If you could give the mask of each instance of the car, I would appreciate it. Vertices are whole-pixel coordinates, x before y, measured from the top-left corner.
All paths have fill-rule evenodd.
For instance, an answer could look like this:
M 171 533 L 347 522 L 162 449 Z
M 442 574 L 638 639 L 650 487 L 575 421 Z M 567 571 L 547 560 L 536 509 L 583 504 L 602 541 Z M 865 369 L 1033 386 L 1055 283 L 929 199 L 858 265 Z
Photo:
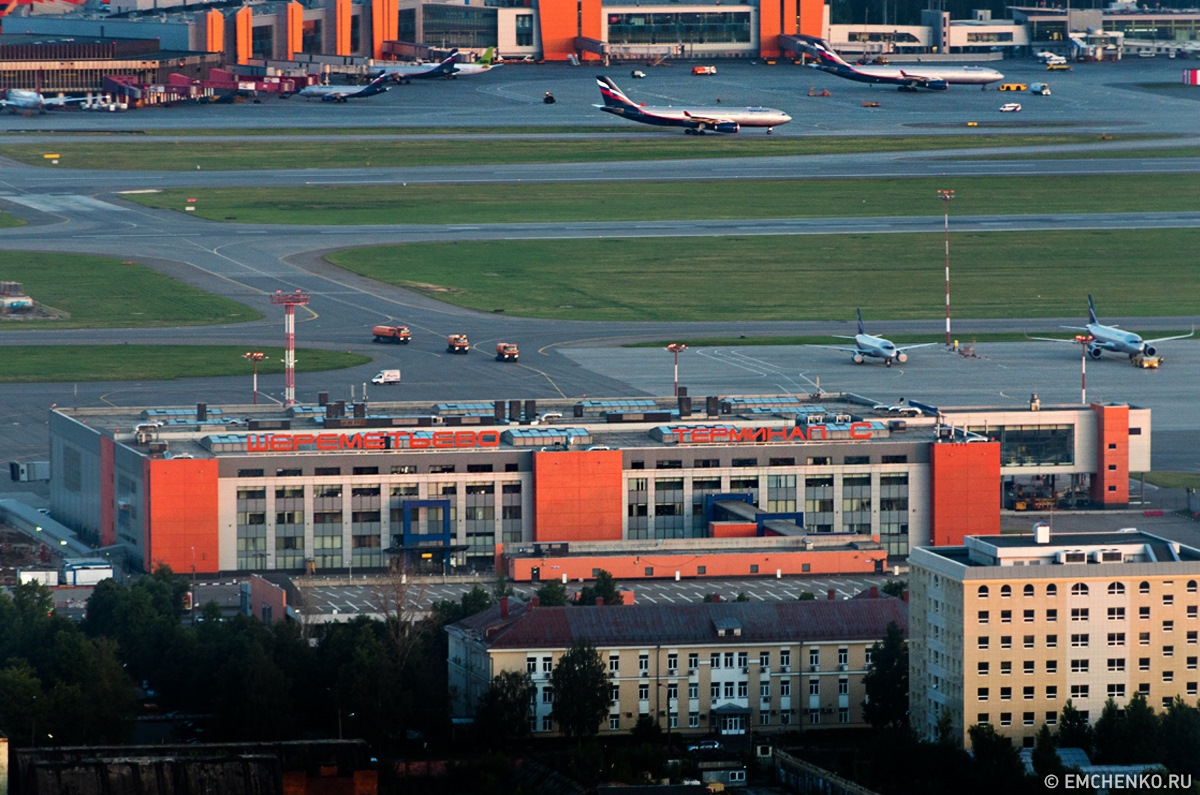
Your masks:
M 1018 103 L 1008 103 L 999 108 L 1000 112 L 1018 112 L 1022 110 L 1022 106 Z
M 646 73 L 641 70 L 633 70 L 631 73 L 631 77 L 635 79 L 639 79 L 646 78 Z
M 1027 88 L 1026 84 L 1014 83 L 1012 84 L 1001 84 L 997 89 L 1001 91 L 1025 91 Z

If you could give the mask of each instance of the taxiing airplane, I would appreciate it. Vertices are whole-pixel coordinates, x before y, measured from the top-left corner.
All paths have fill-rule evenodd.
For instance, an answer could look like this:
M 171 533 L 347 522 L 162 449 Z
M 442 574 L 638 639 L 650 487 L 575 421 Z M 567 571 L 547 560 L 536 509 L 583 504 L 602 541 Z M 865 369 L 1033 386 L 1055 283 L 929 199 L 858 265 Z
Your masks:
M 741 127 L 766 127 L 769 134 L 774 126 L 786 123 L 792 119 L 789 115 L 777 109 L 761 107 L 727 108 L 679 108 L 672 106 L 648 106 L 633 103 L 607 76 L 598 76 L 597 81 L 605 104 L 593 106 L 603 111 L 635 121 L 656 126 L 683 127 L 686 134 L 702 134 L 708 131 L 723 133 L 737 133 Z
M 1136 333 L 1121 330 L 1117 326 L 1101 324 L 1097 319 L 1091 294 L 1088 295 L 1089 323 L 1084 327 L 1062 327 L 1070 330 L 1085 332 L 1091 337 L 1086 343 L 1088 355 L 1093 359 L 1100 359 L 1104 352 L 1125 354 L 1132 358 L 1138 355 L 1153 356 L 1157 354 L 1155 343 L 1192 337 L 1195 333 L 1195 328 L 1189 334 L 1146 340 Z M 1030 337 L 1036 340 L 1079 344 L 1078 340 L 1071 340 L 1052 338 Z
M 858 334 L 852 337 L 848 336 L 834 335 L 839 338 L 855 340 L 855 348 L 832 348 L 830 349 L 851 353 L 853 362 L 857 364 L 863 364 L 866 358 L 883 358 L 886 366 L 891 367 L 894 362 L 905 363 L 908 357 L 905 351 L 938 344 L 931 343 L 903 346 L 897 346 L 889 340 L 866 333 L 861 315 L 861 309 L 857 309 L 858 323 Z
M 499 67 L 503 66 L 503 63 L 493 63 L 494 48 L 489 47 L 481 58 L 477 61 L 473 63 L 456 63 L 453 77 L 464 76 L 470 76 L 483 73 Z
M 454 51 L 447 58 L 436 64 L 418 64 L 384 65 L 372 70 L 368 73 L 372 79 L 382 76 L 387 76 L 399 83 L 407 83 L 413 80 L 420 79 L 449 78 L 456 72 L 457 68 L 455 64 L 458 58 L 458 52 Z
M 984 85 L 1003 79 L 1004 75 L 990 68 L 971 66 L 916 64 L 909 66 L 851 65 L 837 55 L 823 39 L 809 36 L 796 36 L 802 41 L 807 54 L 816 57 L 818 62 L 812 66 L 840 77 L 860 82 L 896 85 L 901 91 L 914 91 L 920 88 L 935 90 L 946 90 L 951 84 Z
M 384 83 L 389 79 L 387 75 L 381 75 L 373 80 L 367 85 L 362 87 L 346 86 L 331 86 L 313 85 L 307 86 L 297 93 L 296 96 L 307 98 L 318 98 L 322 101 L 329 102 L 344 102 L 351 98 L 367 97 L 385 92 L 389 89 Z
M 69 103 L 86 101 L 86 98 L 74 98 L 60 97 L 46 98 L 40 92 L 31 90 L 9 88 L 2 91 L 3 99 L 0 99 L 0 107 L 8 107 L 12 113 L 25 113 L 36 112 L 43 115 L 47 109 L 65 106 Z

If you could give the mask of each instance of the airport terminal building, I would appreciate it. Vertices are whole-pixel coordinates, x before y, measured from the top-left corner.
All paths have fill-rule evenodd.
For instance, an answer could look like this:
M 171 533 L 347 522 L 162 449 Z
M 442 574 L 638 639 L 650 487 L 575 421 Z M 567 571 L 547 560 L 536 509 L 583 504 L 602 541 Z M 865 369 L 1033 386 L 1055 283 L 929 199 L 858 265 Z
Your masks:
M 888 556 L 906 556 L 911 547 L 960 545 L 964 536 L 998 533 L 1001 506 L 1039 508 L 1038 499 L 1059 505 L 1126 506 L 1129 473 L 1150 469 L 1150 411 L 1125 405 L 990 407 L 937 407 L 915 402 L 890 407 L 852 394 L 784 395 L 659 398 L 452 403 L 324 402 L 320 405 L 55 409 L 51 414 L 51 513 L 95 545 L 124 545 L 133 561 L 148 571 L 163 562 L 178 571 L 217 572 L 354 570 L 405 564 L 419 569 L 498 568 L 518 580 L 590 577 L 601 567 L 622 578 L 729 576 L 881 570 Z

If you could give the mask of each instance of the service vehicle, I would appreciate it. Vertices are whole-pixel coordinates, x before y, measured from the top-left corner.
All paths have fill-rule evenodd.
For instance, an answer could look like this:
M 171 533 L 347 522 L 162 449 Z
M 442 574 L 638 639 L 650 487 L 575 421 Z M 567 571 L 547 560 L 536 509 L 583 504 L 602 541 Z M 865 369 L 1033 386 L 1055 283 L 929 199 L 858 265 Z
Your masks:
M 1000 112 L 1019 112 L 1022 110 L 1022 106 L 1018 103 L 1008 103 L 1000 107 Z
M 692 70 L 692 75 L 716 75 L 716 66 L 694 66 Z
M 1014 83 L 1010 83 L 1006 84 L 1001 84 L 997 89 L 1001 91 L 1025 91 L 1027 88 L 1026 84 Z
M 462 354 L 467 354 L 469 351 L 469 342 L 466 334 L 450 334 L 447 339 L 447 350 L 449 353 Z
M 519 350 L 517 344 L 512 343 L 498 342 L 496 346 L 496 352 L 495 357 L 497 361 L 518 361 L 519 357 Z
M 371 383 L 379 385 L 392 385 L 401 383 L 401 371 L 398 369 L 384 369 L 371 379 Z
M 646 73 L 641 70 L 633 70 L 631 73 L 631 77 L 635 79 L 641 79 L 646 78 Z
M 1144 354 L 1137 354 L 1131 357 L 1131 362 L 1133 366 L 1145 369 L 1158 369 L 1162 361 L 1162 357 L 1158 355 L 1150 355 Z
M 1035 95 L 1050 96 L 1051 94 L 1051 89 L 1048 83 L 1034 83 L 1030 85 L 1030 92 Z
M 372 328 L 373 341 L 377 343 L 387 343 L 408 344 L 411 339 L 411 333 L 408 327 L 402 326 L 389 326 L 377 325 Z
M 1052 70 L 1057 71 L 1061 70 L 1068 71 L 1073 71 L 1072 67 L 1068 64 L 1064 63 L 1048 63 L 1046 67 L 1047 70 Z

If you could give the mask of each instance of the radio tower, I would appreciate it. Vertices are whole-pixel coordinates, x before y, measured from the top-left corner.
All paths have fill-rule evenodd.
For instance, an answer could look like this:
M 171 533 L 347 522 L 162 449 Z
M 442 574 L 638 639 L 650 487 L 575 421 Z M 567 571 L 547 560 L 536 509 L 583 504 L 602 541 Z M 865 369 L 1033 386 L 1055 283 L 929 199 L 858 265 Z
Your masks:
M 291 406 L 295 404 L 295 358 L 294 307 L 298 305 L 308 305 L 311 296 L 297 291 L 292 294 L 284 294 L 280 290 L 270 297 L 271 303 L 284 306 L 285 316 L 285 406 Z

